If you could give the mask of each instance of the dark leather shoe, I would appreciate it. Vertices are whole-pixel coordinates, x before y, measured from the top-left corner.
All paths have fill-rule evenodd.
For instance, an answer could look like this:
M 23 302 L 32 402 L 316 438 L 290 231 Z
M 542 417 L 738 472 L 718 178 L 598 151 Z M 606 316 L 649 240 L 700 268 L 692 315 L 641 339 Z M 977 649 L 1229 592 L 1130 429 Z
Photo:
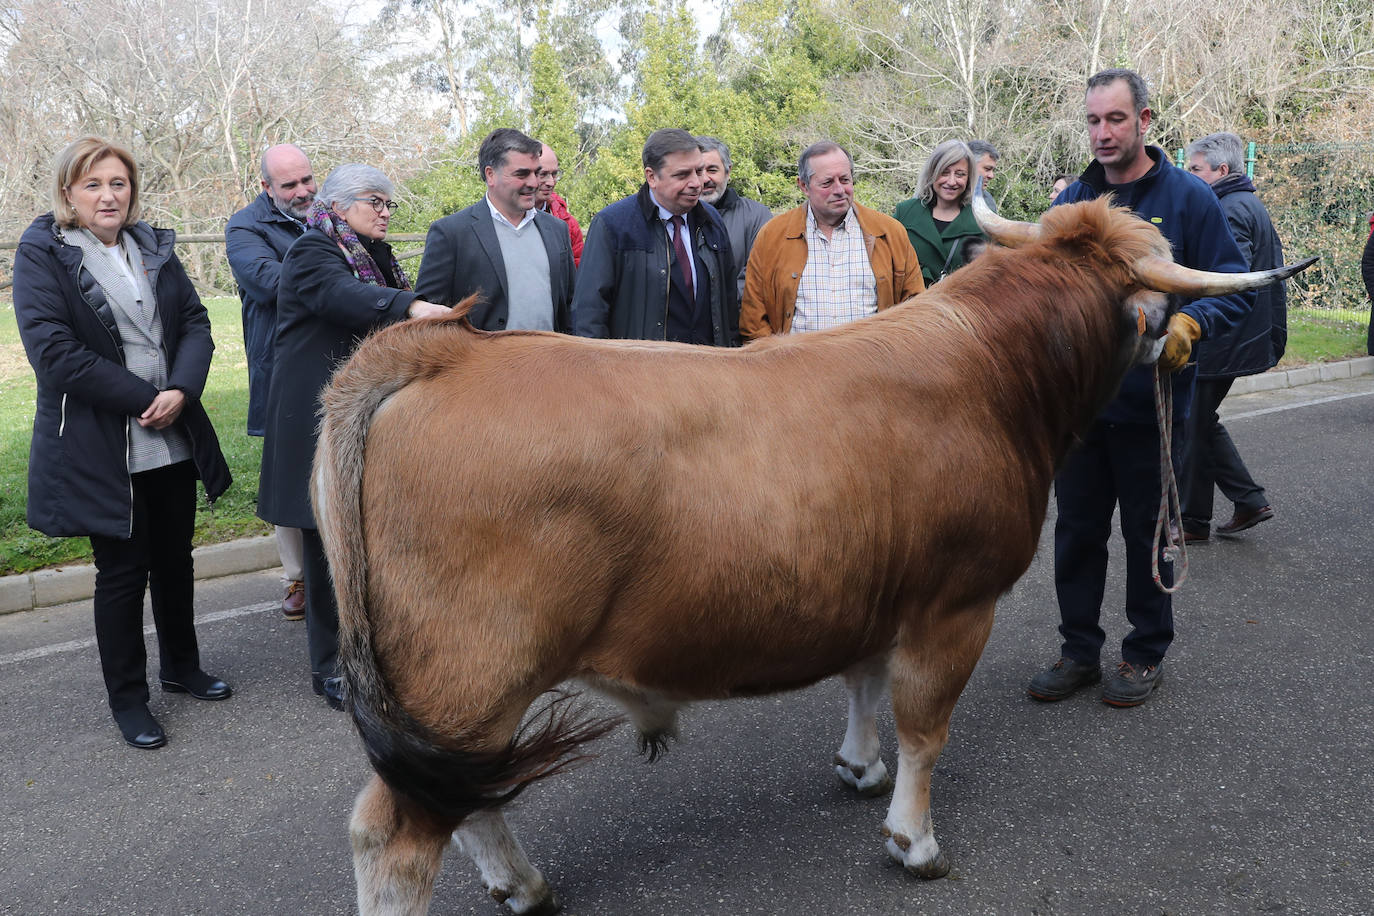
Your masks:
M 1029 695 L 1036 700 L 1051 702 L 1064 699 L 1083 687 L 1098 683 L 1101 679 L 1101 667 L 1098 663 L 1087 664 L 1062 656 L 1055 664 L 1035 676 L 1030 683 L 1028 690 Z
M 1185 528 L 1183 531 L 1183 543 L 1186 545 L 1198 543 L 1205 543 L 1209 541 L 1211 535 L 1206 531 L 1195 531 Z
M 152 749 L 160 747 L 167 743 L 166 735 L 158 722 L 151 714 L 145 704 L 133 707 L 112 711 L 115 721 L 128 745 L 141 749 Z
M 332 708 L 338 710 L 344 710 L 344 693 L 343 680 L 342 676 L 322 677 L 312 673 L 312 689 L 315 694 L 323 697 L 328 705 Z
M 1230 536 L 1253 527 L 1264 521 L 1271 519 L 1274 515 L 1272 508 L 1266 505 L 1257 509 L 1249 510 L 1236 509 L 1231 520 L 1225 524 L 1216 528 L 1217 535 Z
M 282 613 L 285 620 L 292 621 L 304 620 L 305 614 L 305 593 L 303 580 L 293 580 L 288 583 L 282 602 Z
M 1119 707 L 1133 707 L 1144 703 L 1162 684 L 1162 661 L 1152 666 L 1137 666 L 1123 660 L 1118 666 L 1116 673 L 1109 678 L 1104 685 L 1102 698 L 1104 703 Z
M 187 693 L 198 699 L 212 701 L 226 699 L 232 695 L 232 689 L 228 684 L 202 671 L 197 671 L 175 678 L 161 677 L 161 684 L 163 691 L 171 693 Z

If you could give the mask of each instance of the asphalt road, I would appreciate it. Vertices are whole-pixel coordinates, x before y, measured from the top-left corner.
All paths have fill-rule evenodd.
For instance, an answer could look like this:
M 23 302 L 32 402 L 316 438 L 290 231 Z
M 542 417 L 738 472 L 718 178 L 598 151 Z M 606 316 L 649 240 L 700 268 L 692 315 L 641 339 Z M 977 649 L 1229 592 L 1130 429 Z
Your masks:
M 889 862 L 877 833 L 887 800 L 856 800 L 840 787 L 828 764 L 844 730 L 844 696 L 833 680 L 796 694 L 696 707 L 684 715 L 682 741 L 653 766 L 638 759 L 626 728 L 601 742 L 598 762 L 528 791 L 510 815 L 518 834 L 572 914 L 1207 914 L 1240 913 L 1363 914 L 1374 911 L 1374 720 L 1367 689 L 1374 666 L 1370 560 L 1374 553 L 1374 380 L 1369 377 L 1235 397 L 1226 404 L 1231 432 L 1270 496 L 1278 517 L 1237 539 L 1196 546 L 1188 553 L 1190 580 L 1176 601 L 1178 631 L 1161 692 L 1143 708 L 1114 710 L 1089 693 L 1050 706 L 1028 700 L 1024 684 L 1057 650 L 1049 547 L 1001 603 L 990 643 L 957 708 L 933 789 L 937 836 L 954 867 L 948 879 L 922 884 Z M 274 572 L 200 583 L 196 600 L 205 666 L 236 686 L 232 700 L 212 704 L 154 690 L 153 709 L 171 736 L 168 747 L 149 753 L 124 747 L 106 709 L 86 603 L 0 617 L 0 911 L 8 914 L 335 914 L 354 910 L 346 819 L 367 767 L 349 722 L 309 692 L 303 625 L 280 620 Z M 433 914 L 498 914 L 465 858 L 451 849 L 435 891 Z M 1124 633 L 1119 565 L 1114 563 L 1104 619 L 1112 647 Z M 882 722 L 888 767 L 896 763 L 890 714 Z

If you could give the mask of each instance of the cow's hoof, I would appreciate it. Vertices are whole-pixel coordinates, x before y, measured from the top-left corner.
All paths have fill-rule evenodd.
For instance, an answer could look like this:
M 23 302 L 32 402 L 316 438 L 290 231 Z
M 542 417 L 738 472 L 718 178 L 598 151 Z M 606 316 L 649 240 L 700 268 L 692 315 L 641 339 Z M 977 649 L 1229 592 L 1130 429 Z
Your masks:
M 871 765 L 853 764 L 847 762 L 837 754 L 834 760 L 836 773 L 840 780 L 855 791 L 860 797 L 869 798 L 881 796 L 890 792 L 893 786 L 893 780 L 881 758 Z
M 915 842 L 903 834 L 891 832 L 885 825 L 882 832 L 886 839 L 886 848 L 889 854 L 895 860 L 909 873 L 923 880 L 931 880 L 945 877 L 950 871 L 950 864 L 931 836 L 923 841 Z
M 907 872 L 923 880 L 932 880 L 945 877 L 950 872 L 950 865 L 943 853 L 938 853 L 933 860 L 919 864 L 909 864 L 904 866 Z
M 488 889 L 491 896 L 496 902 L 506 904 L 515 916 L 549 916 L 562 910 L 562 904 L 545 882 L 541 881 L 539 886 L 529 891 L 514 892 L 498 887 Z

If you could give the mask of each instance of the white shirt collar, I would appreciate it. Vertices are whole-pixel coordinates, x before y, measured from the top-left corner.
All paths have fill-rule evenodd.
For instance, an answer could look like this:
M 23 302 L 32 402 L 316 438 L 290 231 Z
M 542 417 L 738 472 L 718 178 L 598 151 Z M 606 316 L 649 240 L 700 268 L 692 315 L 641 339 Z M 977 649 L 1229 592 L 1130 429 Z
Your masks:
M 666 222 L 670 222 L 673 217 L 677 215 L 666 209 L 662 205 L 657 199 L 652 189 L 650 189 L 649 194 L 651 199 L 657 208 L 660 219 Z M 686 222 L 687 215 L 682 213 L 682 217 Z
M 498 220 L 513 228 L 518 231 L 535 220 L 536 207 L 527 211 L 519 224 L 512 224 L 495 206 L 491 201 L 488 194 L 483 196 L 487 203 L 494 220 Z

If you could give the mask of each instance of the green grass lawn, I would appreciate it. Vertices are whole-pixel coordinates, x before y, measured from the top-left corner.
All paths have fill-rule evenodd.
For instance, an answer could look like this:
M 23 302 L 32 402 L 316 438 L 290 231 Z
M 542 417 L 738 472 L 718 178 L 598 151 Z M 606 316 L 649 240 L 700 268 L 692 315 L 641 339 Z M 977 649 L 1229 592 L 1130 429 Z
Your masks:
M 211 508 L 202 505 L 197 516 L 196 544 L 216 543 L 242 536 L 270 533 L 271 527 L 254 516 L 262 440 L 246 436 L 247 373 L 237 298 L 205 299 L 217 345 L 204 400 L 235 478 L 230 490 Z M 89 562 L 90 548 L 86 538 L 53 539 L 34 532 L 25 523 L 26 475 L 36 385 L 18 338 L 12 307 L 6 300 L 0 308 L 0 576 L 76 561 Z M 1368 312 L 1340 313 L 1301 309 L 1290 314 L 1288 349 L 1280 368 L 1365 356 Z
M 1369 322 L 1369 311 L 1355 312 L 1347 310 L 1330 311 L 1311 309 L 1290 311 L 1288 322 L 1289 334 L 1286 352 L 1278 367 L 1283 369 L 1315 363 L 1338 361 L 1367 355 L 1367 334 Z
M 247 372 L 238 298 L 205 299 L 211 320 L 216 348 L 203 401 L 216 429 L 235 481 L 212 509 L 204 504 L 203 495 L 197 515 L 196 544 L 216 543 L 242 536 L 271 533 L 271 527 L 254 516 L 262 440 L 246 436 Z M 87 538 L 49 538 L 28 528 L 25 519 L 26 479 L 36 384 L 19 340 L 12 305 L 7 301 L 0 305 L 0 576 L 74 561 L 89 562 L 90 548 Z

